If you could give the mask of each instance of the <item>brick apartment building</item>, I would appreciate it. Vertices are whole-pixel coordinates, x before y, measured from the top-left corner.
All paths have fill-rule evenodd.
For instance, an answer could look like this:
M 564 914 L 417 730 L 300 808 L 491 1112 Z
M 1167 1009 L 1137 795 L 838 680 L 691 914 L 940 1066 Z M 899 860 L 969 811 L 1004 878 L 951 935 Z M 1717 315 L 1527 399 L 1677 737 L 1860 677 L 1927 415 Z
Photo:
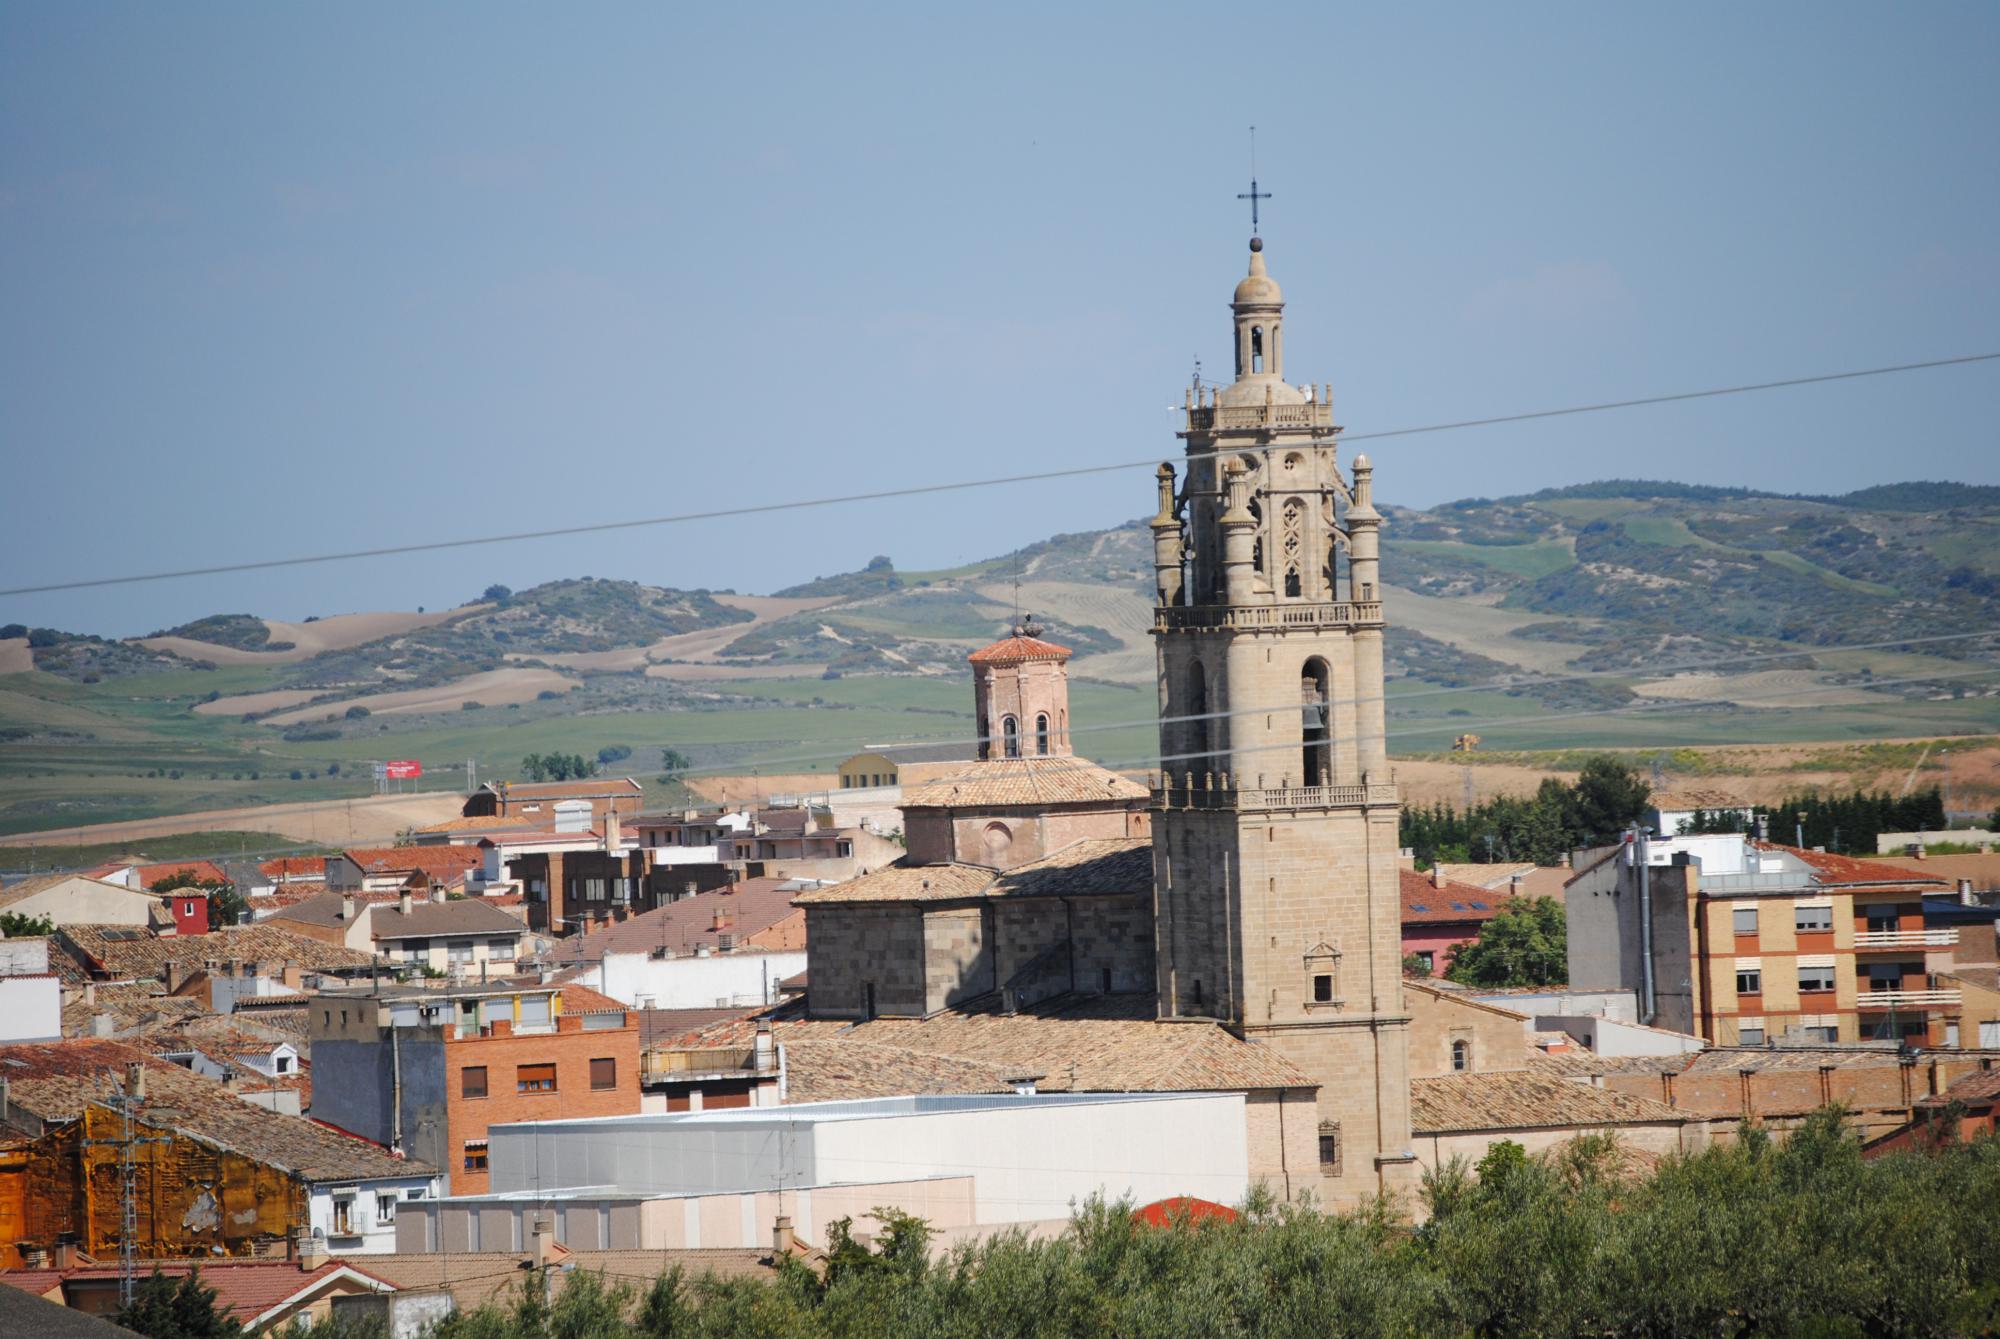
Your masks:
M 630 821 L 643 809 L 643 787 L 636 779 L 603 777 L 576 781 L 552 782 L 491 782 L 483 785 L 468 797 L 461 811 L 466 818 L 522 818 L 537 826 L 552 823 L 557 802 L 582 800 L 589 803 L 591 821 L 600 822 L 609 814 Z
M 1725 835 L 1657 839 L 1608 848 L 1580 864 L 1567 893 L 1570 982 L 1580 988 L 1614 987 L 1639 990 L 1642 1022 L 1696 1034 L 1717 1046 L 1757 1045 L 1786 1036 L 1805 1042 L 1900 1040 L 1933 1047 L 1949 1044 L 1964 993 L 1939 978 L 1952 970 L 1958 928 L 1926 925 L 1925 895 L 1949 893 L 1947 881 L 1886 864 Z
M 468 988 L 397 987 L 316 995 L 310 1002 L 308 1022 L 314 1065 L 314 1118 L 441 1168 L 453 1195 L 482 1194 L 487 1190 L 487 1132 L 490 1125 L 545 1119 L 634 1114 L 641 1110 L 638 1018 L 613 1002 L 580 986 L 503 984 Z

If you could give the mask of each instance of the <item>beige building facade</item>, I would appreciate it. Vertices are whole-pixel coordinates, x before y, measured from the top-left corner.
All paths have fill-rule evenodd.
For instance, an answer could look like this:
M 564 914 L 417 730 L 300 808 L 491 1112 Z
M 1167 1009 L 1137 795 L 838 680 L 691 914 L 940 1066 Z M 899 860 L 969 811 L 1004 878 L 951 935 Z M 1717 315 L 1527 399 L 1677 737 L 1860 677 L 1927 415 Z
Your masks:
M 1153 806 L 1158 1006 L 1162 1018 L 1211 1017 L 1279 1052 L 1319 1084 L 1320 1199 L 1340 1206 L 1415 1184 L 1409 1101 L 1408 1027 L 1400 970 L 1398 793 L 1386 761 L 1377 512 L 1367 456 L 1341 470 L 1329 390 L 1286 382 L 1282 295 L 1254 238 L 1248 272 L 1233 294 L 1236 381 L 1187 395 L 1184 474 L 1162 465 L 1154 530 L 1157 601 L 1155 617 L 1163 772 Z

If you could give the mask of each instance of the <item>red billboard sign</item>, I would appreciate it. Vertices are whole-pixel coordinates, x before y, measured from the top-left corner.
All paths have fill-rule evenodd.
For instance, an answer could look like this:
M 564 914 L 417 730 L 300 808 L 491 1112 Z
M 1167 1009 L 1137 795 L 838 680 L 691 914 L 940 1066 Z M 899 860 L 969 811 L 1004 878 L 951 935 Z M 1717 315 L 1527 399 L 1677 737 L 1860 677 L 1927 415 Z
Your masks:
M 423 774 L 421 762 L 414 760 L 388 761 L 384 766 L 384 777 L 391 779 L 409 779 L 420 778 Z

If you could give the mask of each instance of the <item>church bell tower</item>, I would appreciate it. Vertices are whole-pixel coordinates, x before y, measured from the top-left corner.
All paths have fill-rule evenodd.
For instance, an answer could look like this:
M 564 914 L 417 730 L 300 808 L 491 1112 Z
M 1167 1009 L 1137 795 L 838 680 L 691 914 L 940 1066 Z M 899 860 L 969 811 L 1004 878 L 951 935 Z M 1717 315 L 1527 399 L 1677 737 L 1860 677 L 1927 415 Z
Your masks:
M 1161 1017 L 1209 1017 L 1281 1052 L 1319 1083 L 1320 1200 L 1338 1205 L 1414 1184 L 1407 1065 L 1408 1018 L 1402 1006 L 1397 792 L 1386 755 L 1378 530 L 1369 458 L 1357 455 L 1343 474 L 1328 387 L 1286 382 L 1283 298 L 1257 237 L 1231 303 L 1236 379 L 1221 389 L 1197 384 L 1187 393 L 1184 472 L 1162 463 L 1153 529 L 1157 592 L 1155 615 L 1162 775 L 1153 795 L 1158 996 Z

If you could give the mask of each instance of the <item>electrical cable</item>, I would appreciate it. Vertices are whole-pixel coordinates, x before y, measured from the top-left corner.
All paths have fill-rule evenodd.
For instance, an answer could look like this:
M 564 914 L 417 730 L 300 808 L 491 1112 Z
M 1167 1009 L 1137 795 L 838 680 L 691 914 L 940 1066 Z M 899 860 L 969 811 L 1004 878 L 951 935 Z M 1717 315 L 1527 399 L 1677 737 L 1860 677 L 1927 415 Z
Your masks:
M 935 494 L 1155 467 L 1157 457 L 1148 459 L 752 505 L 629 520 L 603 522 L 351 550 L 5 588 L 0 588 L 0 597 L 48 593 L 348 561 L 706 521 Z M 1344 435 L 1346 443 L 1378 440 L 1744 394 L 2000 360 L 2000 351 L 1544 410 Z M 1255 449 L 1225 449 L 1217 454 L 1256 454 Z

